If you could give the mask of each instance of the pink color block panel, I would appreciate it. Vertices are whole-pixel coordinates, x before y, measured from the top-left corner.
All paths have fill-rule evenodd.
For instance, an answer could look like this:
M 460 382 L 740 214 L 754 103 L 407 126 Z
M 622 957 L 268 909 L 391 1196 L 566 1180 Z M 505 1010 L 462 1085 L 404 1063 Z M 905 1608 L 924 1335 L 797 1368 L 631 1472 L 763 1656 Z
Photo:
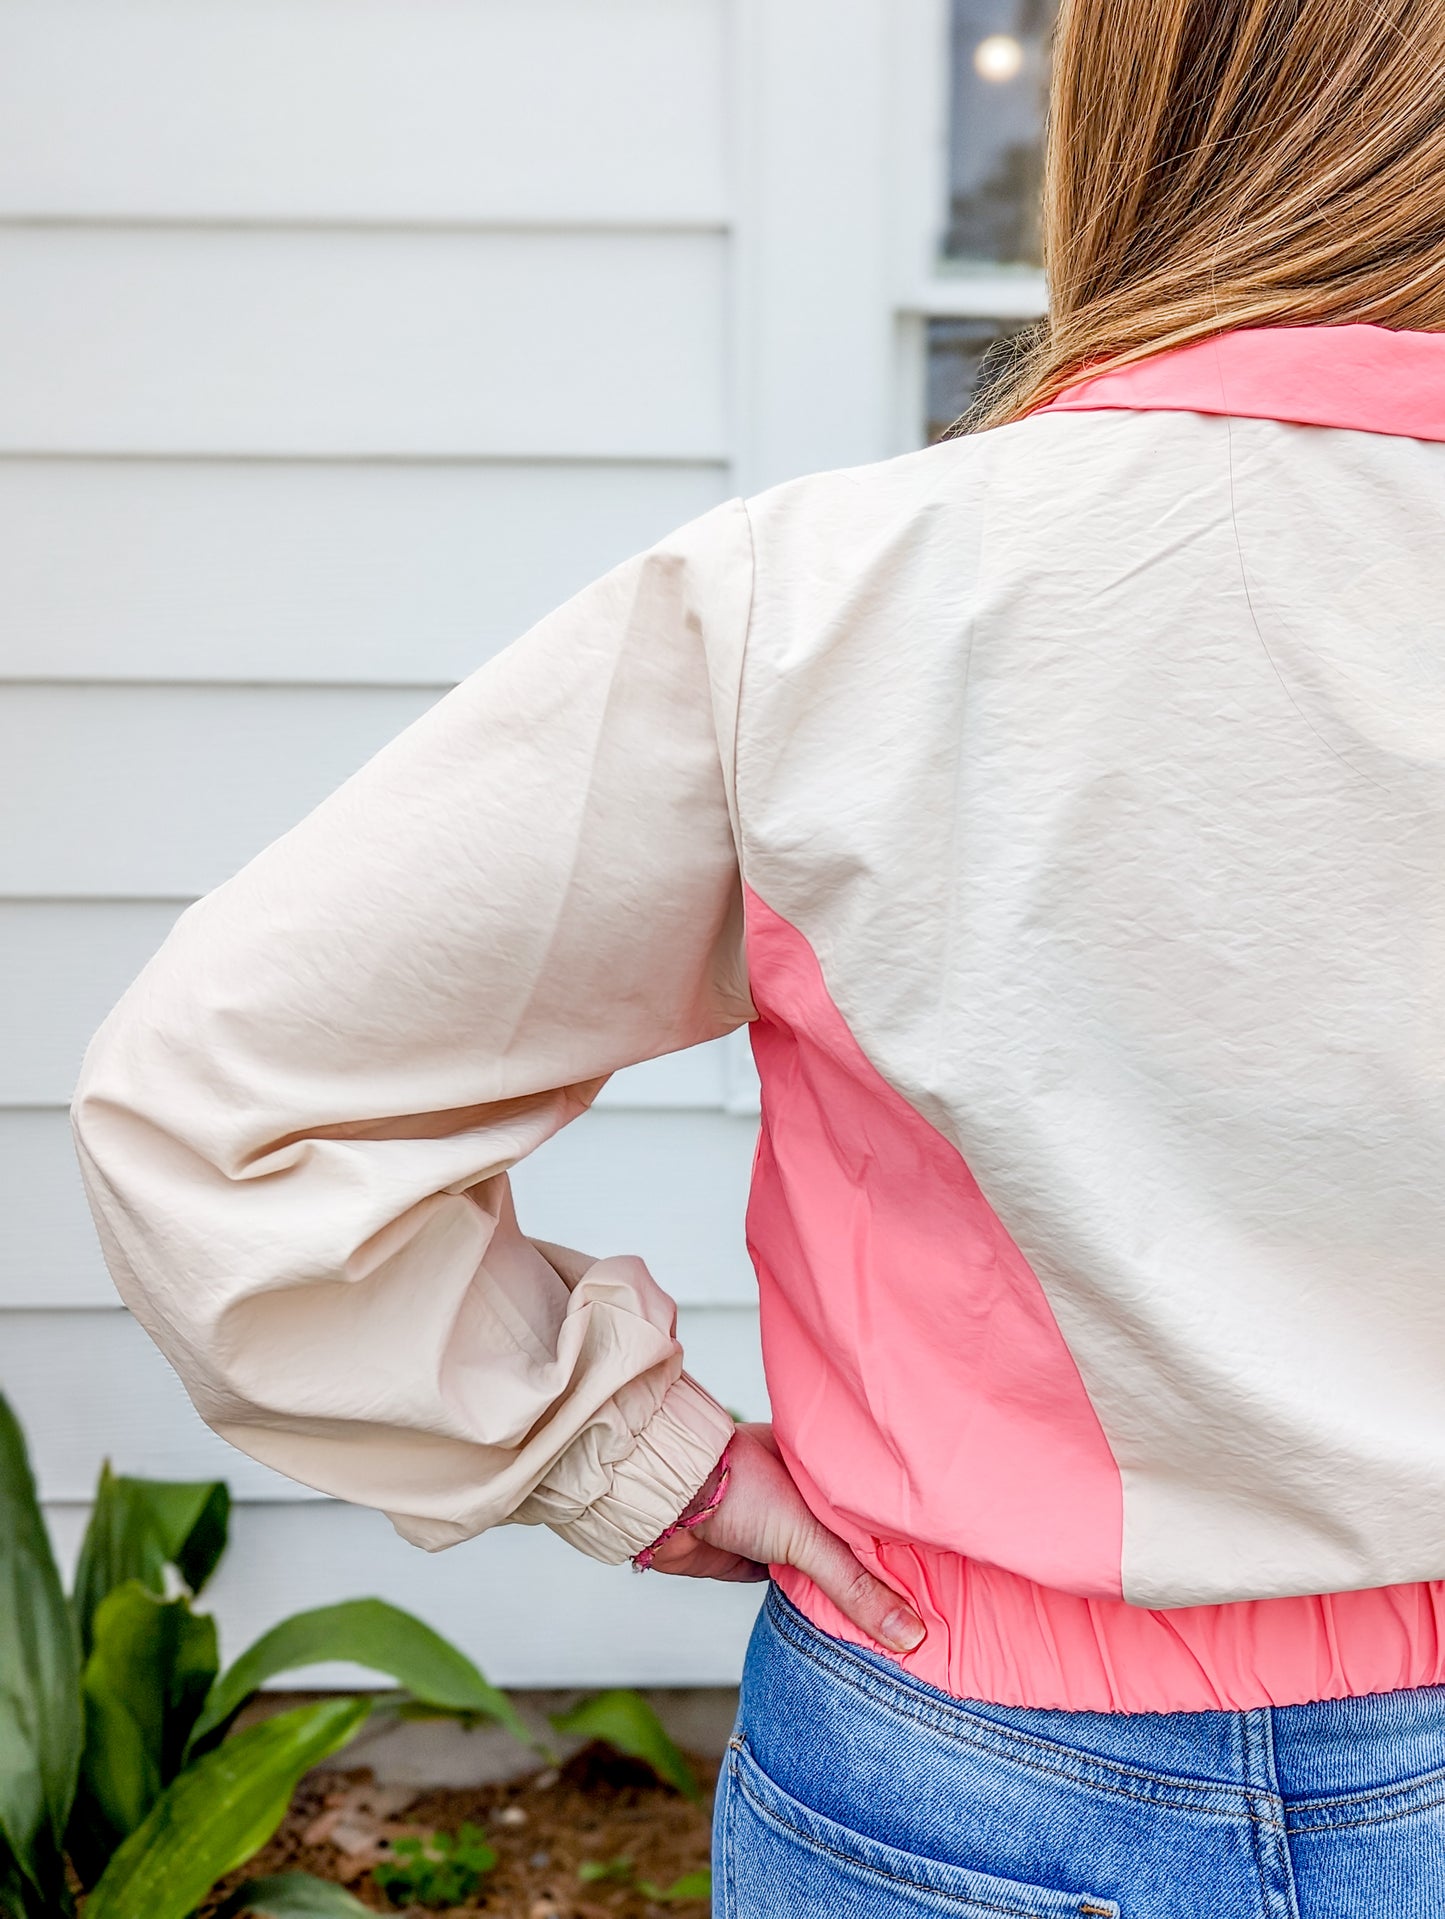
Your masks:
M 1080 382 L 1066 390 L 1043 411 L 1148 410 L 1182 411 L 1339 428 L 1445 442 L 1445 335 L 1356 326 L 1255 329 L 1230 333 Z
M 1102 1429 L 1037 1278 L 993 1212 L 960 1155 L 871 1065 L 828 994 L 817 959 L 803 936 L 751 892 L 748 899 L 749 970 L 759 1017 L 751 1032 L 763 1088 L 763 1126 L 749 1212 L 749 1240 L 760 1280 L 764 1352 L 778 1438 L 819 1514 L 860 1545 L 898 1537 L 1013 1569 L 1042 1582 L 1098 1596 L 1120 1594 L 1121 1480 Z
M 1167 1610 L 1154 1610 L 1052 1590 L 999 1569 L 894 1543 L 864 1557 L 886 1583 L 910 1596 L 927 1630 L 918 1650 L 899 1662 L 913 1676 L 957 1697 L 1036 1708 L 1108 1712 L 1240 1711 L 1442 1683 L 1445 1678 L 1445 1582 Z M 790 1568 L 774 1570 L 782 1590 L 821 1630 L 878 1651 L 820 1592 Z

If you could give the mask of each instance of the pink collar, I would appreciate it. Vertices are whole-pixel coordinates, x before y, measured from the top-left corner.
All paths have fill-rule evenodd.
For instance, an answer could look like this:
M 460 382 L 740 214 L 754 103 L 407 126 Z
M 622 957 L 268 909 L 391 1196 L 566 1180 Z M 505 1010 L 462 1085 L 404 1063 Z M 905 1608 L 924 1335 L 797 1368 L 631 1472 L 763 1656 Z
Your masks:
M 1134 410 L 1187 411 L 1348 429 L 1445 442 L 1445 334 L 1350 325 L 1274 328 L 1231 332 L 1080 383 L 1065 390 L 1045 411 Z

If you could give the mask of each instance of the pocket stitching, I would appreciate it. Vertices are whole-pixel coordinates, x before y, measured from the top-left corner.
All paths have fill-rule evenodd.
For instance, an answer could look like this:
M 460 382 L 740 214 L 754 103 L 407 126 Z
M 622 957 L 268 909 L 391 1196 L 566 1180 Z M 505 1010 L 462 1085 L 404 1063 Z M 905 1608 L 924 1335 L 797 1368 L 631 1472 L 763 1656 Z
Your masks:
M 1289 1837 L 1299 1833 L 1350 1831 L 1365 1827 L 1384 1824 L 1412 1817 L 1419 1813 L 1434 1811 L 1445 1805 L 1445 1796 L 1437 1796 L 1412 1805 L 1395 1808 L 1369 1816 L 1363 1815 L 1352 1819 L 1323 1821 L 1315 1824 L 1297 1824 L 1287 1820 L 1285 1831 Z
M 724 1849 L 725 1868 L 723 1876 L 725 1908 L 719 1919 L 733 1919 L 738 1909 L 738 1899 L 736 1879 L 736 1862 L 738 1849 L 735 1834 L 736 1821 L 737 1783 L 734 1765 L 729 1764 L 722 1782 L 725 1797 L 723 1822 L 724 1826 Z
M 1020 1905 L 1003 1905 L 982 1898 L 933 1887 L 849 1854 L 795 1825 L 774 1808 L 764 1804 L 750 1788 L 737 1759 L 747 1750 L 743 1742 L 735 1740 L 729 1770 L 733 1783 L 761 1818 L 782 1828 L 809 1847 L 837 1859 L 861 1873 L 872 1874 L 913 1891 L 944 1899 L 962 1909 L 1006 1915 L 1006 1919 L 1049 1919 L 1051 1917 Z M 1115 1902 L 1097 1901 L 1084 1894 L 1077 1905 L 1078 1912 L 1096 1911 L 1102 1919 L 1120 1919 Z M 1074 1896 L 1063 1892 L 1059 1896 L 1066 1899 Z M 736 1848 L 730 1846 L 730 1855 L 735 1856 Z

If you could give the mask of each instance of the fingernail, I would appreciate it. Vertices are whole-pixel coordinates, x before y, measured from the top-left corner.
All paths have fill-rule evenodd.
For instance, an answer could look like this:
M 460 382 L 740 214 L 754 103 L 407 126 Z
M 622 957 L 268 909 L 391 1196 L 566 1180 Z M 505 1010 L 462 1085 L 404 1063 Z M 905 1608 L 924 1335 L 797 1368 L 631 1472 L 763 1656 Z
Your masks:
M 899 1652 L 910 1652 L 918 1647 L 926 1636 L 926 1629 L 916 1615 L 903 1608 L 898 1608 L 883 1621 L 882 1636 L 884 1643 Z

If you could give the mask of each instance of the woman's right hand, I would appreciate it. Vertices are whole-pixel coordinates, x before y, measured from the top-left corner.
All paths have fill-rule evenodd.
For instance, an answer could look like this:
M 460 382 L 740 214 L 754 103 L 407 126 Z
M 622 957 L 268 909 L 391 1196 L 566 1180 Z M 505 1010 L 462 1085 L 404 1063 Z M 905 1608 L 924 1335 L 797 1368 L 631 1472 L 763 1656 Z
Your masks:
M 896 1653 L 912 1652 L 925 1637 L 925 1628 L 910 1607 L 863 1566 L 843 1540 L 822 1525 L 805 1503 L 780 1456 L 769 1424 L 739 1426 L 731 1446 L 729 1484 L 719 1510 L 695 1528 L 672 1535 L 654 1550 L 652 1569 L 677 1576 L 742 1581 L 766 1579 L 769 1565 L 784 1564 L 800 1570 L 867 1636 Z

